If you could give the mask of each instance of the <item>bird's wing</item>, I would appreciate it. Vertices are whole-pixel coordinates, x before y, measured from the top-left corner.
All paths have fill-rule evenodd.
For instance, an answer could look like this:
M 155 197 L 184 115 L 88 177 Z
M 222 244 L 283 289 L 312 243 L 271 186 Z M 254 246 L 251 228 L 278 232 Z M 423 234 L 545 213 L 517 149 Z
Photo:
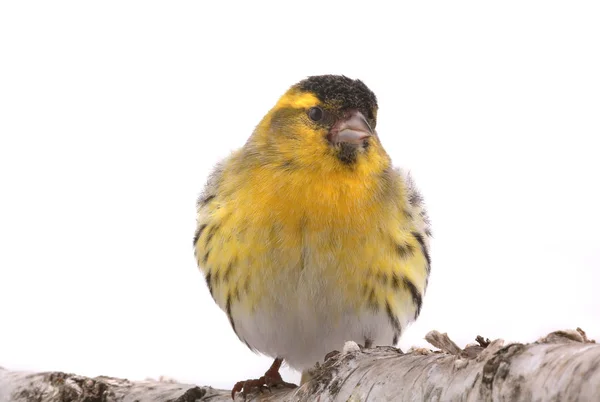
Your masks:
M 413 225 L 418 232 L 422 234 L 427 247 L 429 246 L 429 239 L 432 235 L 430 222 L 424 202 L 424 200 L 409 172 L 406 172 L 400 169 L 396 169 L 401 176 L 405 184 L 406 194 L 406 203 L 409 207 L 413 218 Z
M 209 176 L 203 190 L 197 200 L 197 223 L 193 241 L 194 248 L 196 249 L 196 244 L 200 236 L 207 226 L 213 207 L 211 201 L 218 197 L 218 190 L 223 177 L 224 167 L 229 159 L 230 158 L 225 158 L 225 159 L 216 164 Z

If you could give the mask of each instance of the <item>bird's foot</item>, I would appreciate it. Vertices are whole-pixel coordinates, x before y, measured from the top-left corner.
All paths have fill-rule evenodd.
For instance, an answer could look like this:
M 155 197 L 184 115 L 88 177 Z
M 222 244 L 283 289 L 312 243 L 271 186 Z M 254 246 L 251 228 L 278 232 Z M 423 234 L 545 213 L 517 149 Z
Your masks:
M 267 371 L 264 376 L 257 379 L 248 380 L 237 382 L 234 386 L 231 394 L 233 399 L 235 399 L 235 394 L 241 391 L 245 401 L 248 394 L 255 390 L 262 392 L 266 390 L 272 391 L 270 390 L 274 387 L 296 388 L 297 385 L 283 381 L 283 380 L 279 372 L 279 368 L 282 362 L 276 359 L 272 366 Z

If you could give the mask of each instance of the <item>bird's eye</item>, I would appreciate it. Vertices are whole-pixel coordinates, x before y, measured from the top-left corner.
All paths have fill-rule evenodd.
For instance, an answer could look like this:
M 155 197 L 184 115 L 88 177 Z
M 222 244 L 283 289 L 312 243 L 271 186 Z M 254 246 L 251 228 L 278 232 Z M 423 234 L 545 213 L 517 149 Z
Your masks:
M 319 107 L 311 107 L 308 111 L 308 115 L 310 119 L 316 122 L 320 121 L 323 119 L 324 115 L 324 111 Z

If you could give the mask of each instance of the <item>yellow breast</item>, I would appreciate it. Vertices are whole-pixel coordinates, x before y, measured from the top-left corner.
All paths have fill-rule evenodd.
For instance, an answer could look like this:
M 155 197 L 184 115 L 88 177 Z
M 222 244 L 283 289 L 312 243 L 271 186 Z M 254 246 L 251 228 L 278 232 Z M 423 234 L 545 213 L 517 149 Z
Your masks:
M 213 297 L 225 311 L 233 301 L 251 312 L 264 296 L 280 290 L 289 292 L 289 282 L 297 279 L 301 275 L 309 275 L 315 281 L 336 285 L 336 297 L 343 297 L 346 304 L 355 308 L 397 309 L 413 296 L 406 287 L 407 282 L 414 285 L 421 295 L 424 291 L 427 276 L 425 256 L 419 252 L 419 242 L 413 235 L 414 227 L 404 199 L 402 182 L 379 173 L 365 172 L 361 174 L 348 175 L 343 172 L 331 172 L 327 175 L 311 175 L 304 171 L 288 171 L 263 167 L 243 175 L 233 169 L 224 172 L 223 199 L 213 199 L 206 225 L 196 244 L 196 252 L 200 265 L 210 278 Z

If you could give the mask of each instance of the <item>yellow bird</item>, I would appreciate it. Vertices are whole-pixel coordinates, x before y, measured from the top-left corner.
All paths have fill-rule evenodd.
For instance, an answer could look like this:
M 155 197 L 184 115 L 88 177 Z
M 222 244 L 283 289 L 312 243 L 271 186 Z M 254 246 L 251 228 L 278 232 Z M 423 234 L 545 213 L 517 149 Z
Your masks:
M 284 382 L 278 372 L 282 362 L 304 373 L 329 352 L 342 347 L 345 341 L 354 341 L 367 347 L 396 344 L 403 330 L 419 315 L 430 272 L 429 242 L 430 228 L 421 197 L 409 176 L 394 167 L 375 130 L 378 109 L 376 96 L 362 81 L 334 75 L 309 77 L 292 86 L 259 123 L 245 145 L 218 164 L 211 175 L 197 203 L 197 227 L 194 238 L 195 255 L 213 299 L 227 315 L 234 332 L 249 348 L 274 358 L 274 363 L 260 379 L 237 382 L 232 393 L 277 385 L 293 386 Z

